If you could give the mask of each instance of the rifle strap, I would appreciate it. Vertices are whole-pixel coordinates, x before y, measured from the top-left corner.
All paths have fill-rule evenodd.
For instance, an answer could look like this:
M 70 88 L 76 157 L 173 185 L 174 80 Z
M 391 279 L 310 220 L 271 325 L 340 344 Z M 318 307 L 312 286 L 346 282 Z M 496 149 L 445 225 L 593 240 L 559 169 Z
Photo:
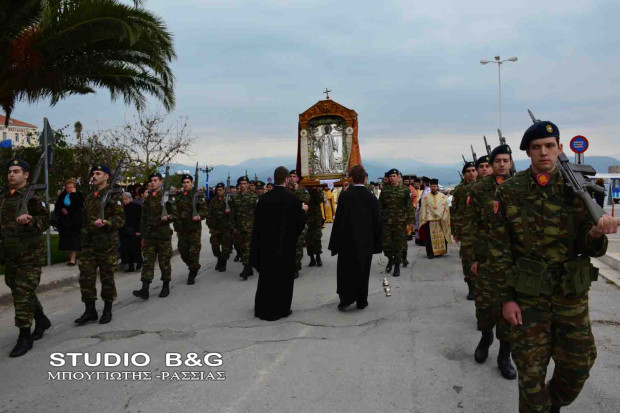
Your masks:
M 529 168 L 526 172 L 515 177 L 515 189 L 520 202 L 521 222 L 523 233 L 523 243 L 525 251 L 525 256 L 528 257 L 531 255 L 531 239 L 528 217 L 530 210 L 530 204 L 528 198 L 530 194 L 530 183 L 529 181 L 530 171 Z

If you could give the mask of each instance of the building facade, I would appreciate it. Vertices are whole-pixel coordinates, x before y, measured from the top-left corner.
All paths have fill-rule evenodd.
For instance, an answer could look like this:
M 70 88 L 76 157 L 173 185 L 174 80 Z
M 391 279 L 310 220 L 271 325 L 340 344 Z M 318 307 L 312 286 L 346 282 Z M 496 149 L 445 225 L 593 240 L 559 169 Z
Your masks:
M 0 140 L 3 141 L 12 140 L 12 146 L 29 146 L 37 143 L 37 126 L 12 118 L 10 119 L 8 127 L 4 125 L 7 117 L 0 115 Z

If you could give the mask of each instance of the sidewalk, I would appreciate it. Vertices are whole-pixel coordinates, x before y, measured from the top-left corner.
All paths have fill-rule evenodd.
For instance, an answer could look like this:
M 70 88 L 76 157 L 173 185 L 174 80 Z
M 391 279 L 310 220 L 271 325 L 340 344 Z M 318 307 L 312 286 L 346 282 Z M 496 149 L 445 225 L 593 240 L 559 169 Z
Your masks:
M 37 289 L 37 293 L 67 287 L 73 285 L 78 286 L 79 270 L 78 265 L 71 267 L 66 265 L 66 263 L 61 263 L 42 267 L 42 271 L 40 283 Z M 11 292 L 4 279 L 4 275 L 0 275 L 0 306 L 6 306 L 12 303 L 12 297 Z M 121 270 L 116 270 L 115 277 L 128 276 L 132 276 L 139 277 L 139 272 L 125 273 Z M 176 231 L 172 236 L 173 256 L 178 254 L 177 241 Z M 203 228 L 203 249 L 205 245 L 205 230 Z M 206 231 L 208 237 L 208 229 Z

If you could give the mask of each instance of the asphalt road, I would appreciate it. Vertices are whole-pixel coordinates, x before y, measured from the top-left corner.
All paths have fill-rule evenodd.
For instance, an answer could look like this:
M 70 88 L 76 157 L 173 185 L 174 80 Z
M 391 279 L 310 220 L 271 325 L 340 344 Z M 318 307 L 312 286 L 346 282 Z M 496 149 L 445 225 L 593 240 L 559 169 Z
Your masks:
M 187 271 L 177 255 L 173 260 L 173 279 L 171 295 L 164 299 L 157 297 L 162 282 L 152 283 L 151 298 L 146 302 L 132 296 L 130 291 L 139 287 L 139 273 L 117 275 L 119 299 L 114 306 L 114 319 L 109 325 L 90 324 L 77 328 L 72 321 L 84 311 L 77 286 L 40 294 L 40 298 L 54 325 L 26 356 L 13 360 L 7 356 L 16 338 L 12 307 L 0 307 L 0 412 L 318 412 L 517 412 L 517 383 L 501 378 L 495 362 L 499 345 L 495 341 L 486 364 L 477 365 L 472 356 L 480 334 L 476 331 L 473 302 L 466 301 L 457 249 L 453 245 L 448 256 L 427 261 L 423 249 L 409 242 L 411 264 L 398 279 L 391 278 L 393 297 L 385 297 L 381 285 L 384 257 L 374 256 L 368 309 L 337 312 L 335 259 L 323 253 L 323 268 L 307 268 L 308 258 L 304 256 L 304 269 L 295 284 L 292 317 L 270 323 L 253 318 L 253 304 L 257 275 L 244 282 L 238 277 L 242 265 L 229 261 L 227 273 L 214 272 L 214 261 L 204 233 L 202 268 L 194 286 L 186 286 Z M 595 284 L 590 295 L 592 321 L 598 348 L 598 358 L 579 400 L 562 412 L 612 413 L 620 411 L 620 342 L 619 289 L 601 280 Z M 109 353 L 148 354 L 151 363 L 143 367 L 88 367 L 80 357 L 76 367 L 50 365 L 52 353 L 62 353 L 68 365 L 70 353 Z M 211 355 L 206 360 L 217 366 L 165 366 L 166 353 L 197 353 L 200 360 L 208 353 L 219 353 L 222 357 Z M 133 372 L 146 372 L 136 380 L 95 380 L 96 372 L 128 376 Z M 324 247 L 329 239 L 329 226 L 324 232 Z M 136 361 L 142 364 L 144 357 L 137 356 Z

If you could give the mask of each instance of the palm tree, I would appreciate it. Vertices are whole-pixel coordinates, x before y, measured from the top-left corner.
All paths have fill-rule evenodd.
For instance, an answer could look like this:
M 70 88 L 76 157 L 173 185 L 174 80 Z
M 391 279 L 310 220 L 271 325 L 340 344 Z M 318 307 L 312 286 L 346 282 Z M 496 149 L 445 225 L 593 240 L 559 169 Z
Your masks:
M 171 36 L 162 20 L 142 8 L 143 0 L 135 0 L 133 5 L 126 5 L 116 0 L 5 0 L 8 4 L 0 9 L 0 103 L 6 114 L 6 125 L 17 102 L 25 100 L 32 103 L 48 97 L 52 106 L 70 95 L 94 93 L 97 88 L 108 89 L 113 101 L 120 97 L 128 104 L 134 104 L 139 111 L 145 104 L 145 93 L 155 96 L 167 110 L 173 109 L 175 102 L 173 87 L 174 79 L 169 64 L 176 56 Z
M 74 123 L 74 130 L 78 144 L 80 144 L 82 143 L 81 136 L 83 128 L 83 127 L 80 121 L 78 121 Z

